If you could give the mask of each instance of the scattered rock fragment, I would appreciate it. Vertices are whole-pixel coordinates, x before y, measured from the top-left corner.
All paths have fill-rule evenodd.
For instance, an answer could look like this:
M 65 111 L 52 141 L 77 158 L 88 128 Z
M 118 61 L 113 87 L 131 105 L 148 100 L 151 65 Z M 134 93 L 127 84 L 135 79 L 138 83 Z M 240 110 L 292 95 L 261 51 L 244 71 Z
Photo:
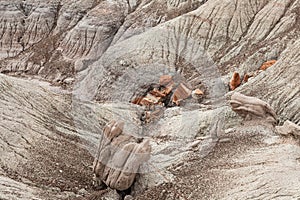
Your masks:
M 161 91 L 156 88 L 154 88 L 151 92 L 150 90 L 150 94 L 160 98 L 165 97 L 167 94 L 166 95 L 165 90 L 163 90 Z
M 169 85 L 170 83 L 173 84 L 174 83 L 172 79 L 172 76 L 168 75 L 164 75 L 160 77 L 159 83 L 160 85 L 165 86 Z
M 140 105 L 141 100 L 142 102 L 143 97 L 137 97 L 135 98 L 130 102 L 134 104 Z
M 172 84 L 168 84 L 163 90 L 163 92 L 167 95 L 171 93 L 173 89 L 173 82 Z
M 253 72 L 247 73 L 246 73 L 243 78 L 242 82 L 243 83 L 245 83 L 249 81 L 247 80 L 251 77 L 254 77 L 258 75 L 261 71 L 265 71 L 266 69 L 270 67 L 277 62 L 275 61 L 277 60 L 270 60 L 262 64 L 260 68 L 258 68 L 260 69 Z M 233 74 L 233 76 L 231 80 L 233 83 L 237 83 L 236 84 L 232 84 L 233 86 L 236 85 L 238 85 L 235 88 L 239 85 L 242 84 L 237 84 L 239 83 L 238 79 L 237 75 Z M 229 85 L 231 86 L 231 84 Z M 232 88 L 231 90 L 233 90 Z M 234 77 L 235 76 L 237 77 Z
M 268 122 L 272 123 L 274 126 L 277 122 L 277 118 L 278 119 L 276 114 L 272 107 L 267 103 L 255 97 L 246 96 L 240 93 L 236 92 L 231 96 L 230 104 L 231 106 L 233 111 L 234 111 L 246 120 L 260 119 L 264 119 Z
M 270 67 L 276 63 L 276 60 L 270 60 L 266 62 L 261 65 L 260 70 L 265 70 Z
M 172 98 L 171 98 L 173 103 L 177 104 L 175 105 L 180 105 L 180 102 L 185 99 L 186 99 L 190 96 L 192 92 L 185 84 L 181 83 L 174 92 Z
M 203 97 L 204 93 L 202 90 L 198 89 L 194 90 L 192 92 L 192 97 L 195 99 L 199 99 Z
M 246 74 L 245 74 L 243 78 L 243 83 L 249 82 L 248 81 L 250 77 L 250 75 Z
M 296 124 L 288 120 L 287 121 L 286 120 L 282 126 L 276 126 L 276 129 L 279 134 L 283 135 L 287 135 L 300 136 L 300 126 L 299 126 Z
M 174 81 L 173 82 L 172 76 L 168 75 L 164 75 L 160 77 L 159 83 L 162 87 L 163 85 L 163 89 L 162 92 L 167 95 L 170 94 L 173 89 Z
M 229 84 L 230 88 L 230 90 L 234 90 L 241 84 L 241 80 L 240 76 L 238 72 L 234 72 Z
M 94 162 L 93 169 L 95 176 L 95 181 L 100 184 L 104 183 L 108 187 L 122 191 L 130 188 L 133 183 L 138 172 L 138 170 L 141 164 L 147 161 L 150 157 L 151 148 L 148 140 L 143 140 L 141 143 L 139 139 L 132 136 L 123 133 L 124 122 L 120 122 L 112 121 L 104 128 L 103 135 L 100 141 L 99 148 L 96 156 Z
M 140 104 L 143 105 L 158 104 L 161 98 L 162 97 L 158 97 L 153 95 L 149 93 L 141 100 Z

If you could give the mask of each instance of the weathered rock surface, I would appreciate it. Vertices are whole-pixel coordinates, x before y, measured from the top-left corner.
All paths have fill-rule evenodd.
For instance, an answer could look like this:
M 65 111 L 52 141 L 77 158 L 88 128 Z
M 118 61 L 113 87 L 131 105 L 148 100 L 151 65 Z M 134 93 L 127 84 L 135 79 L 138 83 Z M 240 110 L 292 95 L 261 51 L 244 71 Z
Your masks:
M 148 168 L 137 178 L 132 195 L 138 199 L 295 199 L 299 199 L 299 141 L 297 137 L 280 137 L 262 120 L 259 124 L 253 121 L 245 122 L 243 127 L 239 127 L 240 118 L 230 108 L 224 97 L 229 90 L 228 83 L 234 71 L 244 78 L 250 76 L 234 92 L 257 98 L 269 104 L 259 103 L 259 116 L 277 119 L 269 107 L 273 108 L 281 124 L 288 120 L 296 126 L 300 125 L 299 107 L 300 103 L 300 54 L 300 0 L 264 0 L 260 1 L 244 0 L 231 1 L 169 0 L 81 0 L 77 1 L 57 0 L 16 0 L 10 1 L 0 0 L 0 72 L 17 77 L 0 76 L 0 167 L 0 199 L 86 199 L 101 198 L 102 193 L 92 195 L 94 191 L 91 187 L 92 171 L 90 167 L 95 156 L 104 125 L 113 119 L 124 121 L 124 132 L 132 134 L 136 138 L 148 136 L 152 149 Z M 129 103 L 140 88 L 159 82 L 161 75 L 172 76 L 175 83 L 185 82 L 194 90 L 199 88 L 205 94 L 195 101 L 188 101 L 176 108 L 157 108 L 160 112 L 151 123 L 143 124 L 141 118 L 145 108 Z M 36 79 L 44 80 L 59 86 L 67 86 L 68 91 L 53 87 Z M 272 66 L 259 70 L 269 60 L 277 60 Z M 247 98 L 238 98 L 238 108 L 243 107 Z M 118 198 L 116 191 L 110 191 L 112 198 Z M 83 187 L 87 192 L 86 197 L 80 192 Z M 284 124 L 284 133 L 288 129 Z M 30 80 L 22 80 L 25 76 Z
M 254 123 L 239 127 L 229 133 L 218 135 L 219 141 L 212 152 L 203 159 L 197 150 L 195 154 L 190 154 L 181 164 L 175 164 L 170 169 L 176 178 L 168 184 L 161 184 L 137 195 L 136 199 L 149 199 L 153 198 L 158 199 L 201 199 L 204 197 L 208 199 L 299 199 L 299 194 L 298 190 L 299 184 L 299 155 L 300 153 L 299 142 L 292 139 L 283 139 L 278 136 L 267 126 L 258 125 Z M 160 178 L 166 178 L 162 174 Z
M 0 99 L 1 114 L 0 127 L 1 136 L 0 140 L 1 148 L 1 175 L 0 182 L 2 188 L 0 194 L 0 199 L 58 199 L 67 198 L 69 194 L 63 191 L 76 191 L 76 187 L 89 187 L 89 179 L 83 178 L 91 173 L 89 167 L 81 162 L 86 161 L 91 162 L 92 158 L 85 149 L 76 145 L 78 138 L 69 112 L 70 106 L 70 97 L 54 92 L 56 88 L 52 88 L 54 91 L 50 91 L 51 87 L 44 85 L 43 87 L 32 81 L 20 81 L 15 78 L 10 78 L 0 74 L 0 88 L 1 92 Z M 80 159 L 75 156 L 81 154 Z
M 1 174 L 0 181 L 1 188 L 0 193 L 0 199 L 66 199 L 80 195 L 80 189 L 86 188 L 88 192 L 92 190 L 91 186 L 92 170 L 89 166 L 91 166 L 93 161 L 93 156 L 96 151 L 99 138 L 99 131 L 110 118 L 113 113 L 118 110 L 117 105 L 107 105 L 104 109 L 94 104 L 79 105 L 78 103 L 72 105 L 71 95 L 58 88 L 52 87 L 44 83 L 8 77 L 4 75 L 0 75 L 0 114 L 1 118 L 0 123 L 0 129 L 1 135 L 0 142 L 1 146 L 0 171 Z M 118 113 L 124 116 L 130 110 L 123 107 Z M 76 105 L 76 109 L 72 107 Z M 97 124 L 93 122 L 97 120 Z M 133 130 L 129 125 L 129 129 Z
M 76 76 L 74 72 L 83 70 L 87 67 L 85 62 L 80 59 L 87 58 L 92 61 L 99 58 L 107 49 L 112 44 L 143 32 L 150 28 L 196 8 L 202 2 L 194 1 L 176 1 L 171 3 L 167 1 L 135 1 L 117 0 L 111 1 L 83 0 L 72 2 L 63 0 L 59 1 L 50 0 L 44 1 L 28 1 L 15 0 L 10 2 L 3 0 L 0 3 L 1 21 L 0 38 L 1 49 L 0 50 L 1 72 L 20 75 L 36 75 L 49 81 L 63 84 L 65 79 Z

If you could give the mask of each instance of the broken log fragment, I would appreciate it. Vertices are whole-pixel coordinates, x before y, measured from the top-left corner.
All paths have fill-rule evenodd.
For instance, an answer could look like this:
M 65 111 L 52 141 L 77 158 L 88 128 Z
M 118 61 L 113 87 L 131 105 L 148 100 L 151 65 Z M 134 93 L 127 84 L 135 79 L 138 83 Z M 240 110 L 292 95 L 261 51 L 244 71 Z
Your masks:
M 234 90 L 241 84 L 241 80 L 240 76 L 238 72 L 234 72 L 229 84 L 230 88 L 230 90 Z
M 202 90 L 198 89 L 197 89 L 193 91 L 192 92 L 192 97 L 195 99 L 201 99 L 203 97 L 204 93 Z
M 173 103 L 177 104 L 175 105 L 180 105 L 180 101 L 181 101 L 188 98 L 191 94 L 192 92 L 185 84 L 181 83 L 174 92 L 172 98 L 171 98 Z
M 276 63 L 276 60 L 270 60 L 266 62 L 261 65 L 260 70 L 265 70 L 270 67 Z
M 141 100 L 142 102 L 143 97 L 137 97 L 135 98 L 130 102 L 134 104 L 140 105 Z
M 172 76 L 168 75 L 162 75 L 159 80 L 159 84 L 162 86 L 166 86 L 170 84 L 171 83 L 173 83 Z
M 245 74 L 243 78 L 243 83 L 249 82 L 248 81 L 251 76 L 247 74 Z
M 141 100 L 141 104 L 143 105 L 143 101 L 144 100 L 149 103 L 153 104 L 157 104 L 161 98 L 162 97 L 158 97 L 153 95 L 149 93 L 143 98 L 142 102 Z
M 166 89 L 163 89 L 163 93 L 167 95 L 170 94 L 173 89 L 173 83 L 168 85 L 164 88 Z
M 123 132 L 124 122 L 120 122 L 112 121 L 105 127 L 103 133 L 102 137 L 100 141 L 99 148 L 93 164 L 93 170 L 95 177 L 95 182 L 99 183 L 99 184 L 103 183 L 110 188 L 115 189 L 122 191 L 127 189 L 131 187 L 134 181 L 139 169 L 140 165 L 147 161 L 150 157 L 151 147 L 148 140 L 143 140 L 141 143 L 138 138 L 128 135 Z
M 164 92 L 164 91 L 165 90 L 161 91 L 156 88 L 154 88 L 151 92 L 150 90 L 150 94 L 157 97 L 165 97 L 166 95 Z
M 277 123 L 278 118 L 275 112 L 271 106 L 267 103 L 255 97 L 246 96 L 240 93 L 236 92 L 231 96 L 230 104 L 231 106 L 233 111 L 234 111 L 241 116 L 244 120 L 265 119 L 267 123 L 269 121 L 272 125 L 276 125 Z

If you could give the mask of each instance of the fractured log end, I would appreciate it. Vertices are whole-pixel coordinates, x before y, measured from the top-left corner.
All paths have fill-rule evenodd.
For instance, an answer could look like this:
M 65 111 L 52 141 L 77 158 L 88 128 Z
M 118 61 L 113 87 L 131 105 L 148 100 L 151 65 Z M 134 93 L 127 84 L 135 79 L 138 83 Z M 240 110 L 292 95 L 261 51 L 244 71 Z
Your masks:
M 277 116 L 275 112 L 271 106 L 265 102 L 257 98 L 253 97 L 246 96 L 237 92 L 235 92 L 231 97 L 230 104 L 231 106 L 233 111 L 234 111 L 243 118 L 245 119 L 243 120 L 263 119 L 268 123 L 269 122 L 274 125 L 277 123 Z

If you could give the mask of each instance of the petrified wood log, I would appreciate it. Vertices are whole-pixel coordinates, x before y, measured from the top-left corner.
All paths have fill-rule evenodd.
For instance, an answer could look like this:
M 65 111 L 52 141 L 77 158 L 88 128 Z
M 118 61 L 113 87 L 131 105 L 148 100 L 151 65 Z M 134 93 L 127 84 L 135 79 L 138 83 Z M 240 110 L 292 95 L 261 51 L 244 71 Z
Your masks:
M 230 90 L 235 90 L 241 83 L 241 79 L 239 74 L 240 73 L 234 72 L 229 84 L 230 88 Z
M 177 104 L 175 105 L 180 105 L 180 101 L 181 101 L 187 98 L 191 95 L 192 92 L 185 84 L 181 83 L 180 84 L 174 92 L 172 98 L 171 98 L 173 103 Z
M 276 60 L 270 60 L 262 64 L 262 67 L 261 65 L 260 70 L 265 70 L 270 67 L 276 63 Z
M 94 163 L 93 169 L 95 176 L 97 182 L 103 183 L 111 188 L 119 190 L 125 190 L 131 187 L 141 164 L 147 161 L 150 157 L 151 148 L 148 140 L 144 140 L 141 142 L 136 138 L 130 135 L 127 135 L 123 133 L 124 122 L 120 122 L 112 121 L 104 128 L 103 135 L 100 142 L 99 147 Z
M 271 106 L 267 103 L 255 97 L 249 97 L 237 92 L 235 92 L 231 97 L 230 104 L 232 108 L 233 112 L 234 111 L 242 117 L 247 120 L 255 119 L 259 118 L 262 119 L 266 119 L 266 121 L 270 122 L 275 125 L 277 122 L 277 116 L 275 112 Z

